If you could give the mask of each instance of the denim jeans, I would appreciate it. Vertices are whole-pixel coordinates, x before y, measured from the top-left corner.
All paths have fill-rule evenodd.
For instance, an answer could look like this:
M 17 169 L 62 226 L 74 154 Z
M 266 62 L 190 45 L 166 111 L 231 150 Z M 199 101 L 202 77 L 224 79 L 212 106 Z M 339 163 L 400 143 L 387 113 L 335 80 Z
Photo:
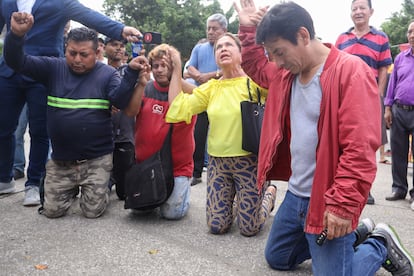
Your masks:
M 36 82 L 24 80 L 20 74 L 15 74 L 10 78 L 0 77 L 0 173 L 0 182 L 7 183 L 11 181 L 13 176 L 13 168 L 15 148 L 15 139 L 14 134 L 18 124 L 18 120 L 22 109 L 26 102 L 29 113 L 28 117 L 30 129 L 30 143 L 29 164 L 27 172 L 27 179 L 26 186 L 31 185 L 39 186 L 41 178 L 44 176 L 46 163 L 48 155 L 49 143 L 47 132 L 46 120 L 47 102 L 47 91 L 46 87 Z
M 188 211 L 189 207 L 190 197 L 190 191 L 191 177 L 182 176 L 174 177 L 174 187 L 172 193 L 164 204 L 160 206 L 160 212 L 161 216 L 167 219 L 175 220 L 180 219 L 186 215 Z
M 387 255 L 386 247 L 378 240 L 370 238 L 354 250 L 353 245 L 356 238 L 355 233 L 351 233 L 342 237 L 331 240 L 326 240 L 322 246 L 317 245 L 315 241 L 318 235 L 305 233 L 304 228 L 309 202 L 309 198 L 301 198 L 288 191 L 274 219 L 268 238 L 265 250 L 265 257 L 270 266 L 275 269 L 282 270 L 291 270 L 296 269 L 297 265 L 308 259 L 312 259 L 312 264 L 313 274 L 317 276 L 340 275 L 374 275 L 384 261 Z
M 21 112 L 19 119 L 17 128 L 14 135 L 15 135 L 15 146 L 14 163 L 13 168 L 18 171 L 23 172 L 25 171 L 26 160 L 25 158 L 24 139 L 24 135 L 25 135 L 28 123 L 28 113 L 27 104 L 25 104 Z

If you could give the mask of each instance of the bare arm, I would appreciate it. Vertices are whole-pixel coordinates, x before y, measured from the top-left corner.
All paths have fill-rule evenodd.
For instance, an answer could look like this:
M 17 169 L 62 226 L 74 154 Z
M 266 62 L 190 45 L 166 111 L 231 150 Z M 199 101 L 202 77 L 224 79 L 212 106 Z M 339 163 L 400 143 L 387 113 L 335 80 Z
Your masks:
M 210 72 L 202 73 L 197 70 L 194 66 L 189 66 L 187 70 L 189 76 L 200 84 L 202 84 L 210 80 L 210 79 L 217 78 L 221 77 L 221 72 L 219 71 Z
M 193 89 L 197 87 L 197 86 L 187 81 L 186 82 L 183 78 L 182 83 L 182 91 L 185 93 L 192 94 Z
M 169 103 L 171 104 L 175 98 L 182 90 L 182 83 L 181 64 L 181 60 L 180 53 L 174 49 L 171 48 L 169 51 L 169 57 L 170 61 L 168 63 L 171 67 L 170 66 L 170 70 L 172 70 L 172 74 L 170 83 L 168 97 L 169 95 Z
M 387 86 L 387 67 L 385 66 L 378 68 L 378 85 L 379 93 L 383 98 L 386 88 L 387 90 L 386 84 Z

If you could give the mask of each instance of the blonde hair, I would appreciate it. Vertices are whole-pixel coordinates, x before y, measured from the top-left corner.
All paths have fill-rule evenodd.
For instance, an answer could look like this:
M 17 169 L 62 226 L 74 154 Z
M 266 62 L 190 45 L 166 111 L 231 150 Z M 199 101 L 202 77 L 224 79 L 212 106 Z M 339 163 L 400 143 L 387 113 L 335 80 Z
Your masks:
M 148 55 L 148 60 L 150 65 L 152 65 L 152 62 L 156 59 L 161 59 L 167 54 L 169 50 L 178 51 L 176 48 L 170 45 L 164 43 L 157 46 L 150 51 Z

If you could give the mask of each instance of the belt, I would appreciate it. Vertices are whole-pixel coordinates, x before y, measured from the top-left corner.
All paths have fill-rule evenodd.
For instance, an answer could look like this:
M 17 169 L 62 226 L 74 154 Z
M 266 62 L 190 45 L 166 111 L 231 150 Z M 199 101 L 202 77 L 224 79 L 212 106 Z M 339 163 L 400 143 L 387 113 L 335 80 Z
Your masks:
M 81 160 L 72 160 L 68 161 L 56 160 L 52 160 L 59 166 L 70 166 L 79 165 L 84 163 L 88 161 L 88 159 L 83 159 Z
M 396 106 L 402 109 L 407 111 L 411 111 L 414 110 L 414 105 L 407 105 L 396 102 L 396 104 L 395 102 Z

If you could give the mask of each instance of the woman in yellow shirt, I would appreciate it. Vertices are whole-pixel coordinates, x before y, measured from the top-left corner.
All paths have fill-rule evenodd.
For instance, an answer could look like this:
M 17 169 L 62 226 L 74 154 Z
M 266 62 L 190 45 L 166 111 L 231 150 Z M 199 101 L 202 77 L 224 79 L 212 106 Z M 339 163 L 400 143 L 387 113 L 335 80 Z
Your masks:
M 209 161 L 207 169 L 207 222 L 211 233 L 217 234 L 227 233 L 236 215 L 241 235 L 250 236 L 257 234 L 261 229 L 273 207 L 276 195 L 276 187 L 272 185 L 268 186 L 265 191 L 259 191 L 256 184 L 257 166 L 257 156 L 242 149 L 242 130 L 240 102 L 249 99 L 248 84 L 251 91 L 261 90 L 263 97 L 267 96 L 267 91 L 257 86 L 244 72 L 241 67 L 241 46 L 239 41 L 233 34 L 227 33 L 218 39 L 214 47 L 216 62 L 220 67 L 222 75 L 221 79 L 212 79 L 206 83 L 193 89 L 191 93 L 182 93 L 181 58 L 172 52 L 170 57 L 173 68 L 173 73 L 170 85 L 169 99 L 171 103 L 165 120 L 174 123 L 184 121 L 190 123 L 192 115 L 207 111 L 210 127 L 208 135 L 208 147 Z M 252 93 L 252 97 L 258 97 Z

